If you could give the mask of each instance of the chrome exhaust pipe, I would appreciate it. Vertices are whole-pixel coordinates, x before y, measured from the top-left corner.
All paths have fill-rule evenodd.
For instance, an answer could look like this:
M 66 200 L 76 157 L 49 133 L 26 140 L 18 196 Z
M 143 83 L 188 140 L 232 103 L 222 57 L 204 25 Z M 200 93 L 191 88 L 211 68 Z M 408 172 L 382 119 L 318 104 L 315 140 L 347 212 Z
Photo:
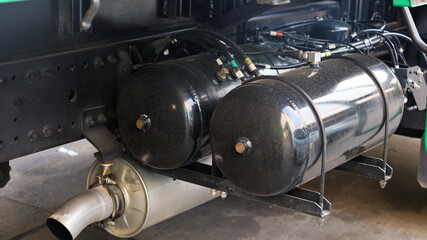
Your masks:
M 50 230 L 57 238 L 67 240 L 75 239 L 81 232 L 84 228 L 93 223 L 101 221 L 111 216 L 114 210 L 114 202 L 108 190 L 102 186 L 96 186 L 98 187 L 91 188 L 84 192 L 71 198 L 67 201 L 52 215 L 47 219 L 47 225 Z
M 87 177 L 87 191 L 76 196 L 67 201 L 62 207 L 47 220 L 47 225 L 54 235 L 60 239 L 75 239 L 84 228 L 92 223 L 99 222 L 99 226 L 116 237 L 127 238 L 134 236 L 144 229 L 170 218 L 213 199 L 220 195 L 207 188 L 154 173 L 142 167 L 129 156 L 124 154 L 123 158 L 115 159 L 113 164 L 107 164 L 96 161 L 92 166 Z M 211 162 L 211 155 L 199 161 Z

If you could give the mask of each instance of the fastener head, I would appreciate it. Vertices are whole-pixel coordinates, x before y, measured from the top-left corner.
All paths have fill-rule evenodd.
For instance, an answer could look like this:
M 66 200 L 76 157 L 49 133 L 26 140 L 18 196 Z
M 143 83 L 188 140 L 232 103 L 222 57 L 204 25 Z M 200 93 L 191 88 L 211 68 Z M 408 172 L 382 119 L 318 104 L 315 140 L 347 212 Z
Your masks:
M 244 153 L 245 149 L 245 145 L 241 142 L 237 142 L 235 146 L 235 148 L 236 152 L 241 154 Z
M 223 81 L 226 79 L 229 74 L 229 70 L 226 68 L 222 68 L 221 70 L 217 72 L 217 75 L 220 80 Z
M 235 147 L 235 151 L 240 154 L 242 154 L 249 155 L 252 150 L 252 144 L 250 140 L 247 138 L 243 137 L 238 139 L 234 147 Z
M 53 131 L 52 130 L 49 126 L 45 126 L 42 130 L 42 134 L 43 132 L 44 137 L 48 138 L 52 136 L 53 135 Z
M 144 132 L 149 130 L 151 126 L 151 121 L 149 117 L 147 115 L 143 114 L 136 120 L 135 126 L 136 124 L 137 129 L 144 131 Z
M 228 194 L 226 193 L 228 192 L 221 192 L 221 198 L 224 199 L 226 198 Z

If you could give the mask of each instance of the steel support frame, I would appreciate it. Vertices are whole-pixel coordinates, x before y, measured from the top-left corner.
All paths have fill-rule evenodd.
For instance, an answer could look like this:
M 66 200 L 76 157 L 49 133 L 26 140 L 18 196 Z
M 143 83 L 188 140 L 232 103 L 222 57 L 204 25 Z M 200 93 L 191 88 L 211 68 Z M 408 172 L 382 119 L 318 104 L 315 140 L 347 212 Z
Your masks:
M 151 171 L 176 179 L 199 185 L 219 191 L 224 192 L 251 200 L 279 207 L 291 209 L 295 210 L 319 217 L 324 217 L 330 213 L 331 209 L 331 203 L 325 198 L 323 198 L 323 208 L 319 203 L 320 193 L 310 190 L 300 188 L 296 188 L 286 193 L 275 196 L 256 196 L 245 193 L 234 186 L 231 182 L 224 178 L 212 175 L 213 172 L 218 172 L 215 168 L 209 165 L 197 162 L 185 167 L 171 170 L 162 170 L 149 168 Z

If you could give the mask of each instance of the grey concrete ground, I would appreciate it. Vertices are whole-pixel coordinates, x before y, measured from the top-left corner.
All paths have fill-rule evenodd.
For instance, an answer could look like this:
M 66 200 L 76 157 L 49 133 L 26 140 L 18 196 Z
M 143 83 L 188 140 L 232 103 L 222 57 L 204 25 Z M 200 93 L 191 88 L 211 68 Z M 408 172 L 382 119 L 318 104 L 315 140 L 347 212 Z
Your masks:
M 396 136 L 391 138 L 390 161 L 395 171 L 393 178 L 388 184 L 386 189 L 380 189 L 377 181 L 334 171 L 327 174 L 326 197 L 332 202 L 333 212 L 323 220 L 290 210 L 273 207 L 231 196 L 224 200 L 217 199 L 145 230 L 133 239 L 310 239 L 427 239 L 427 190 L 419 187 L 416 180 L 419 146 L 420 140 Z M 54 239 L 44 224 L 46 218 L 66 199 L 84 190 L 85 177 L 93 158 L 94 148 L 83 140 L 62 146 L 61 151 L 57 148 L 12 161 L 12 180 L 5 188 L 0 190 L 0 239 L 45 240 Z M 79 240 L 98 239 L 117 239 L 94 227 L 88 227 L 78 238 Z M 317 179 L 304 186 L 314 189 L 319 185 Z M 381 156 L 381 148 L 372 151 L 373 155 Z M 79 155 L 70 156 L 65 150 L 71 150 Z

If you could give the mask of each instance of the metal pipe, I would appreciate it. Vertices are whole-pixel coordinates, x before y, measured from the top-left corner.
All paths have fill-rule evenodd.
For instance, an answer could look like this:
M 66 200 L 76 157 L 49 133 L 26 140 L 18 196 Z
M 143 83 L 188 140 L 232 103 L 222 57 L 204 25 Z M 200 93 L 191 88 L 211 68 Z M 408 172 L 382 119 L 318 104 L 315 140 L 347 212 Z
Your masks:
M 61 208 L 56 211 L 53 215 L 51 215 L 47 221 L 47 225 L 53 234 L 60 239 L 74 239 L 79 235 L 82 230 L 90 224 L 101 221 L 107 218 L 112 214 L 114 207 L 114 203 L 112 198 L 107 189 L 101 186 L 100 186 L 89 189 L 80 194 L 73 197 L 63 204 Z
M 47 220 L 47 224 L 52 233 L 60 239 L 75 239 L 82 230 L 91 223 L 101 222 L 100 226 L 112 235 L 123 238 L 128 238 L 136 235 L 144 229 L 188 210 L 215 198 L 219 194 L 212 194 L 210 189 L 197 185 L 177 180 L 152 172 L 141 166 L 125 154 L 122 158 L 114 160 L 114 164 L 109 167 L 109 176 L 102 175 L 105 170 L 103 164 L 97 161 L 92 165 L 87 178 L 87 186 L 89 190 L 70 199 L 55 213 Z M 99 184 L 101 175 L 104 181 L 108 180 L 105 185 L 89 188 L 95 184 Z M 198 160 L 204 162 L 211 161 L 211 156 Z
M 408 28 L 409 32 L 414 43 L 417 48 L 421 51 L 425 53 L 427 53 L 427 45 L 422 39 L 420 36 L 415 23 L 412 16 L 410 11 L 408 7 L 402 7 L 402 13 L 405 19 L 407 28 Z
M 88 10 L 86 12 L 83 18 L 80 23 L 81 28 L 86 31 L 90 29 L 92 25 L 92 22 L 96 15 L 100 7 L 101 1 L 99 0 L 91 0 L 90 6 Z

